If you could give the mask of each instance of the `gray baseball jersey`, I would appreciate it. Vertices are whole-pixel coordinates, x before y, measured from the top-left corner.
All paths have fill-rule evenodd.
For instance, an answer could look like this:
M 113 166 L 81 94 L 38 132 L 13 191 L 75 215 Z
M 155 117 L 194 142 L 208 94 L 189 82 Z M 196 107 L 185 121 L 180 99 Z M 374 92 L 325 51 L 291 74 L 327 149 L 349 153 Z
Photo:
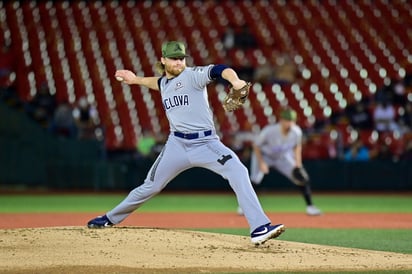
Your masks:
M 163 104 L 170 126 L 170 131 L 187 132 L 195 132 L 205 130 L 214 130 L 213 115 L 209 105 L 206 85 L 212 81 L 210 77 L 210 71 L 213 65 L 208 66 L 187 68 L 177 77 L 170 79 L 163 77 L 160 82 L 160 88 Z
M 110 221 L 115 224 L 119 223 L 149 199 L 158 193 L 173 179 L 180 173 L 192 167 L 202 167 L 219 174 L 228 181 L 235 193 L 239 204 L 242 209 L 252 231 L 262 225 L 270 223 L 270 221 L 263 211 L 250 181 L 248 171 L 233 151 L 224 145 L 216 134 L 211 110 L 209 106 L 206 87 L 212 80 L 210 74 L 213 65 L 187 68 L 179 75 L 171 79 L 161 78 L 159 82 L 160 92 L 169 123 L 171 132 L 163 149 L 149 171 L 143 184 L 133 189 L 125 199 L 117 206 L 106 214 Z
M 294 149 L 297 145 L 302 143 L 302 129 L 296 124 L 292 125 L 289 131 L 286 135 L 282 133 L 280 123 L 277 124 L 269 125 L 263 128 L 261 132 L 258 136 L 254 144 L 259 147 L 262 153 L 262 157 L 269 167 L 275 168 L 282 174 L 294 182 L 295 182 L 292 176 L 292 171 L 296 164 L 294 153 Z M 257 158 L 254 153 L 252 156 L 250 169 L 251 175 L 251 180 L 256 183 L 260 183 L 263 179 L 264 175 L 260 170 Z

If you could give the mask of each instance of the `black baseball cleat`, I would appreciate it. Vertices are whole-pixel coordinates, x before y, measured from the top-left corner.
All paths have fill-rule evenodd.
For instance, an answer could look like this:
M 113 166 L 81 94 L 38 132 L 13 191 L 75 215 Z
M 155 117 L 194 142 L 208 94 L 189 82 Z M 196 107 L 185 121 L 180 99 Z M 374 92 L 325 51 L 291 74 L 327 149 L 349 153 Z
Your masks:
M 107 217 L 106 215 L 102 215 L 104 216 L 99 216 L 89 221 L 87 225 L 89 229 L 90 228 L 105 228 L 110 227 L 114 225 Z
M 263 225 L 254 230 L 251 234 L 251 240 L 256 246 L 264 243 L 268 240 L 274 238 L 276 238 L 282 234 L 285 230 L 285 226 L 282 224 L 278 224 L 273 226 L 269 224 Z

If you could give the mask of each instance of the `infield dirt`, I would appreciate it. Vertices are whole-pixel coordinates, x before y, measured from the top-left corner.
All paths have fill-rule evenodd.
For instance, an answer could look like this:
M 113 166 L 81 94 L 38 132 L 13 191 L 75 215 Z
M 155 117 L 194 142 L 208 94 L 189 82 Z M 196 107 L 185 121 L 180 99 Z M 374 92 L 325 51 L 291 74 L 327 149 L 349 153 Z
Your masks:
M 264 272 L 287 271 L 303 272 L 308 271 L 325 271 L 390 270 L 412 269 L 412 254 L 404 254 L 290 242 L 279 239 L 271 240 L 258 247 L 250 243 L 250 237 L 192 231 L 180 229 L 163 228 L 116 227 L 105 229 L 90 229 L 75 226 L 75 227 L 26 228 L 6 229 L 0 230 L 0 273 L 7 273 L 197 273 Z

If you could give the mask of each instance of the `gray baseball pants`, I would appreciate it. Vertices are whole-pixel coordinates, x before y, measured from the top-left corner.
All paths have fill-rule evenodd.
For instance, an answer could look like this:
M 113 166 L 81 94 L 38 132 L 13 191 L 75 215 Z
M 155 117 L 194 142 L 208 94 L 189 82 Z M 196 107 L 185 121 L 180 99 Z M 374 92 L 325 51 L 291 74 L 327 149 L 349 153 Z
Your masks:
M 184 139 L 170 134 L 164 148 L 150 169 L 143 184 L 132 190 L 124 200 L 106 214 L 109 219 L 112 223 L 117 224 L 123 221 L 128 216 L 145 202 L 165 188 L 167 184 L 179 174 L 188 169 L 194 167 L 202 167 L 221 175 L 224 178 L 228 180 L 229 184 L 235 193 L 239 205 L 242 209 L 249 225 L 251 231 L 264 224 L 270 223 L 269 219 L 264 212 L 256 194 L 251 184 L 247 168 L 242 163 L 234 152 L 223 144 L 216 135 L 209 136 L 191 140 Z

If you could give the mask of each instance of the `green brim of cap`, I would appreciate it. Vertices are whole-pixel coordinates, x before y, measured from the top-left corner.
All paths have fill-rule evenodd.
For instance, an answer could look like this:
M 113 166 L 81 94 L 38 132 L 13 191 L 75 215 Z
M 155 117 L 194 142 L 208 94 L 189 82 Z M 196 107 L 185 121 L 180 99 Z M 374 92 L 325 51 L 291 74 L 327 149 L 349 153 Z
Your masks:
M 179 54 L 169 54 L 162 57 L 169 58 L 184 58 L 189 56 L 185 54 L 184 55 L 180 54 Z

